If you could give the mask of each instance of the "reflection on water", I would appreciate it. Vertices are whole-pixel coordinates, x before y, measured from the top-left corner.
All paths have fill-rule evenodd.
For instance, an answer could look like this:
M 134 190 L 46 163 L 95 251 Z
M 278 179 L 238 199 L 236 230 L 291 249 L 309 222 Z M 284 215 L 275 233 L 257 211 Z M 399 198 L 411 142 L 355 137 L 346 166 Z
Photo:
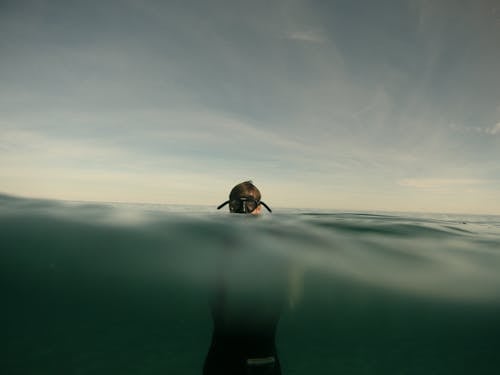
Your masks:
M 231 250 L 231 288 L 237 308 L 249 309 L 247 297 L 277 283 L 269 277 L 284 274 L 287 304 L 278 326 L 277 343 L 284 374 L 366 374 L 381 373 L 492 374 L 500 369 L 496 348 L 500 327 L 500 223 L 499 217 L 373 214 L 288 211 L 257 218 L 210 212 L 208 208 L 73 204 L 0 197 L 1 286 L 3 298 L 1 317 L 6 324 L 2 366 L 8 374 L 92 373 L 153 374 L 164 373 L 199 374 L 209 344 L 212 325 L 209 303 L 224 253 Z

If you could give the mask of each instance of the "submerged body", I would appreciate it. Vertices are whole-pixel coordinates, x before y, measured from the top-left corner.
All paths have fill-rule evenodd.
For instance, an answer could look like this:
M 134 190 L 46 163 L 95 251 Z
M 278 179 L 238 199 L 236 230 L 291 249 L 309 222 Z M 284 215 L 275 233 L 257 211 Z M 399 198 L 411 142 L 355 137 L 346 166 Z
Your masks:
M 214 323 L 214 328 L 210 348 L 205 362 L 203 374 L 207 375 L 224 374 L 268 374 L 279 375 L 281 371 L 275 343 L 276 330 L 280 313 L 278 309 L 273 313 L 269 312 L 268 316 L 258 316 L 251 319 L 237 318 L 228 316 L 221 306 L 213 306 L 212 311 Z
M 266 264 L 256 272 L 252 272 L 258 279 L 250 287 L 245 279 L 245 275 L 238 271 L 237 260 L 232 268 L 223 274 L 223 278 L 215 287 L 215 295 L 211 304 L 213 323 L 213 330 L 211 343 L 205 363 L 203 373 L 207 375 L 224 374 L 271 374 L 275 375 L 282 374 L 276 348 L 275 340 L 278 323 L 284 303 L 284 286 L 282 274 L 275 265 Z M 273 270 L 273 274 L 268 273 Z
M 255 374 L 278 375 L 282 373 L 277 354 L 275 339 L 277 326 L 282 308 L 280 286 L 277 267 L 262 259 L 255 258 L 255 254 L 249 254 L 239 251 L 238 241 L 227 244 L 222 254 L 218 276 L 215 287 L 215 294 L 211 308 L 214 328 L 210 347 L 203 369 L 204 375 L 241 375 Z M 270 208 L 262 201 L 260 192 L 249 180 L 235 186 L 230 193 L 229 200 L 220 205 L 218 209 L 228 204 L 230 212 L 243 214 L 260 215 L 262 204 L 271 213 Z
M 262 374 L 277 375 L 281 374 L 281 368 L 277 353 L 275 341 L 278 323 L 286 300 L 287 282 L 286 264 L 282 260 L 268 256 L 264 261 L 258 249 L 246 249 L 238 246 L 236 239 L 232 244 L 228 243 L 220 255 L 218 277 L 215 281 L 213 298 L 211 302 L 211 310 L 213 321 L 213 330 L 211 343 L 203 370 L 205 375 L 226 374 L 236 375 L 241 374 Z

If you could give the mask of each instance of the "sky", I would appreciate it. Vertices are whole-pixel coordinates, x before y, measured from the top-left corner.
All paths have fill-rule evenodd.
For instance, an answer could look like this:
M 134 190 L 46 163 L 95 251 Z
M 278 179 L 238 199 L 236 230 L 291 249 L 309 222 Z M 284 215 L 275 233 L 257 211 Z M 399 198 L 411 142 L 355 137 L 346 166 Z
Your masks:
M 226 199 L 232 186 L 249 178 L 260 188 L 264 200 L 272 207 L 500 214 L 500 3 L 495 0 L 460 1 L 402 0 L 363 1 L 337 0 L 214 1 L 0 0 L 0 193 L 22 196 L 71 200 L 217 205 Z

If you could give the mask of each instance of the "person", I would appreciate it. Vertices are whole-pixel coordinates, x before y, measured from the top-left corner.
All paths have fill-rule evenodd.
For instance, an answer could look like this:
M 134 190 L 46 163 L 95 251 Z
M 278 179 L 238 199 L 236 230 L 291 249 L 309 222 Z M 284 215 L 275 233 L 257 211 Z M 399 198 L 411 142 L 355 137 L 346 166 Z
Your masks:
M 237 256 L 243 253 L 238 240 L 227 244 L 223 257 L 225 263 L 218 274 L 213 301 L 211 303 L 211 309 L 213 321 L 213 332 L 209 350 L 205 360 L 203 371 L 203 375 L 265 375 L 281 375 L 281 367 L 278 359 L 275 341 L 276 331 L 283 304 L 279 293 L 269 292 L 274 289 L 272 279 L 278 273 L 270 260 L 262 260 L 258 267 L 259 274 L 255 275 L 251 269 L 251 265 L 243 264 L 244 270 L 237 269 L 243 263 L 237 260 Z M 251 215 L 259 215 L 264 206 L 269 212 L 273 212 L 261 199 L 261 193 L 251 181 L 246 181 L 234 186 L 229 195 L 229 200 L 219 205 L 218 210 L 228 204 L 230 212 Z M 231 275 L 240 275 L 245 272 L 251 275 L 251 288 L 246 288 L 243 284 L 240 277 L 231 279 Z
M 250 181 L 246 181 L 234 186 L 230 193 L 229 199 L 216 208 L 220 209 L 229 203 L 229 208 L 231 213 L 239 213 L 257 215 L 261 213 L 261 209 L 263 205 L 269 212 L 272 212 L 268 205 L 261 200 L 261 194 L 257 187 Z

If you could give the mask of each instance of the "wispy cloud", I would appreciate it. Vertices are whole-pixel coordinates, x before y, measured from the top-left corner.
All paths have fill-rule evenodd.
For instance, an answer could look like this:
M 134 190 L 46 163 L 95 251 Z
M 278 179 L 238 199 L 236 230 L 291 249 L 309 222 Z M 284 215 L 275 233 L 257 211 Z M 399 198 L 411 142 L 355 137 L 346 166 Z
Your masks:
M 398 184 L 401 186 L 414 188 L 426 190 L 430 190 L 443 189 L 455 187 L 465 187 L 473 185 L 480 185 L 485 183 L 485 181 L 480 179 L 472 179 L 450 178 L 446 179 L 430 178 L 412 178 L 408 179 L 403 179 L 398 181 Z
M 500 122 L 495 125 L 490 127 L 472 126 L 462 125 L 458 125 L 454 123 L 449 124 L 449 128 L 450 128 L 455 131 L 469 133 L 475 133 L 482 134 L 495 135 L 500 134 Z
M 486 132 L 493 135 L 500 134 L 500 122 L 494 126 L 488 129 L 487 130 Z
M 61 137 L 52 137 L 40 132 L 27 130 L 13 130 L 9 129 L 0 131 L 0 152 L 4 157 L 9 156 L 16 157 L 20 160 L 28 157 L 32 160 L 42 157 L 56 157 L 62 160 L 74 159 L 95 160 L 100 160 L 112 158 L 117 159 L 123 158 L 127 153 L 122 149 L 115 147 L 108 143 L 87 141 L 73 139 Z
M 304 42 L 314 43 L 319 44 L 324 43 L 326 40 L 325 34 L 321 32 L 316 30 L 305 30 L 303 31 L 297 31 L 291 32 L 287 34 L 288 39 Z

